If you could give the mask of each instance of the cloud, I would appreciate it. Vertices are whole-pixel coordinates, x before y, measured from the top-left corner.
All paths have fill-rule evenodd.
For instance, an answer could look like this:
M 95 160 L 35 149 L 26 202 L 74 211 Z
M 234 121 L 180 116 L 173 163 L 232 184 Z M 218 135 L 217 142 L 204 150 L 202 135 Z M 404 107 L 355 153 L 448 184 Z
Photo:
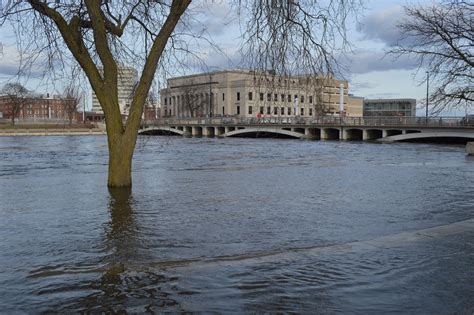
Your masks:
M 43 75 L 45 71 L 45 67 L 39 64 L 34 64 L 24 67 L 23 72 L 20 72 L 20 67 L 25 65 L 21 65 L 21 60 L 20 53 L 15 45 L 8 45 L 0 43 L 1 47 L 0 52 L 0 75 L 11 77 L 18 75 L 22 76 L 35 77 L 39 77 Z
M 229 33 L 235 33 L 238 22 L 237 15 L 229 3 L 225 1 L 203 1 L 192 7 L 189 11 L 191 14 L 187 16 L 186 22 L 189 30 L 199 33 L 203 32 L 212 38 L 223 37 L 220 39 L 229 39 Z
M 416 61 L 408 56 L 404 56 L 396 57 L 392 55 L 388 55 L 379 50 L 359 50 L 353 54 L 344 56 L 341 60 L 342 64 L 346 67 L 349 72 L 353 74 L 361 74 L 376 71 L 399 70 L 412 70 L 417 68 L 417 64 Z
M 199 53 L 198 58 L 190 58 L 187 62 L 188 66 L 192 71 L 201 72 L 206 72 L 226 69 L 230 69 L 238 67 L 241 61 L 241 57 L 238 49 L 234 48 L 224 48 L 220 51 L 218 51 L 209 47 L 209 48 L 203 50 Z
M 18 74 L 19 68 L 19 54 L 14 46 L 6 45 L 0 42 L 0 74 L 9 76 L 13 76 Z
M 366 39 L 384 43 L 388 46 L 393 46 L 397 44 L 400 39 L 400 33 L 397 27 L 397 24 L 404 19 L 405 15 L 404 8 L 398 4 L 372 13 L 364 18 L 359 25 L 357 30 L 363 34 L 363 38 Z

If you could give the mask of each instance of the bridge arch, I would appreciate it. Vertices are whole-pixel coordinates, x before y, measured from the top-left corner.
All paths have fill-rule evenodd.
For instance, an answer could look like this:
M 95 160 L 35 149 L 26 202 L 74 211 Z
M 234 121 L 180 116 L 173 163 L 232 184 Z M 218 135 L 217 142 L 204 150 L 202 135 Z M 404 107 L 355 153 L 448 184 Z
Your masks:
M 238 136 L 243 136 L 247 135 L 249 136 L 254 134 L 257 138 L 259 134 L 263 136 L 264 135 L 280 135 L 288 137 L 297 138 L 303 138 L 305 137 L 304 133 L 301 133 L 282 129 L 274 128 L 271 129 L 267 128 L 246 128 L 242 129 L 239 129 L 231 131 L 229 131 L 226 133 L 222 135 L 227 137 Z
M 433 141 L 437 140 L 439 141 L 451 139 L 449 140 L 457 140 L 461 142 L 474 141 L 474 133 L 462 132 L 458 132 L 438 131 L 430 132 L 429 131 L 425 132 L 409 133 L 390 136 L 378 140 L 384 142 L 389 142 L 412 141 L 417 141 L 428 140 Z
M 349 129 L 345 129 L 344 131 L 345 135 L 344 139 L 347 140 L 363 140 L 363 129 L 351 128 Z
M 150 127 L 139 130 L 138 134 L 141 135 L 184 135 L 184 131 L 169 127 Z
M 340 138 L 340 130 L 336 128 L 323 128 L 322 131 L 321 138 L 325 140 L 339 140 Z
M 380 129 L 368 129 L 366 130 L 365 131 L 365 139 L 363 140 L 374 140 L 379 139 L 383 137 L 383 131 Z

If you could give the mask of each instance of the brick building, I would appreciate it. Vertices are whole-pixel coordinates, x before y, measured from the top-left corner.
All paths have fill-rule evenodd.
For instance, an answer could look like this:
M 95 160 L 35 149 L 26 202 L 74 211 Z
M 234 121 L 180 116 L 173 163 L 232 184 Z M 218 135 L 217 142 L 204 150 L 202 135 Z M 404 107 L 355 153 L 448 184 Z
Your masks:
M 76 100 L 68 98 L 62 98 L 58 96 L 50 97 L 25 97 L 20 100 L 16 96 L 2 95 L 0 98 L 0 118 L 7 119 L 12 119 L 13 108 L 18 104 L 19 109 L 15 119 L 63 119 L 68 120 L 68 109 L 74 108 L 74 103 Z M 73 115 L 74 119 L 75 115 Z

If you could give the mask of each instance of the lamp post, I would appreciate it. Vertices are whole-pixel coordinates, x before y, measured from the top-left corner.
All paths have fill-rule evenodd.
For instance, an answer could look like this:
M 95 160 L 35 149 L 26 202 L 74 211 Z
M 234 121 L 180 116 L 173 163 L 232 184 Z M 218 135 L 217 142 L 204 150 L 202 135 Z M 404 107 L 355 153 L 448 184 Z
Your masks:
M 427 78 L 426 80 L 427 84 L 426 89 L 426 115 L 426 125 L 428 122 L 428 115 L 429 99 L 429 71 L 426 71 Z
M 212 116 L 212 106 L 213 108 L 212 99 L 213 99 L 212 94 L 212 74 L 213 73 L 209 72 L 209 102 L 208 107 L 209 105 L 208 113 L 208 117 L 211 118 Z

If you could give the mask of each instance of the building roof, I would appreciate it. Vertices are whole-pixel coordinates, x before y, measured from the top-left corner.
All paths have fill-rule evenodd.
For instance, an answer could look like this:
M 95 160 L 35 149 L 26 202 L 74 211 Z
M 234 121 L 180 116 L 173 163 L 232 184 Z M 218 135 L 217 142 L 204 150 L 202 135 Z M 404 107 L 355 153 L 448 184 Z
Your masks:
M 408 98 L 393 98 L 391 99 L 364 99 L 364 102 L 367 103 L 374 103 L 391 102 L 416 102 L 416 99 Z

